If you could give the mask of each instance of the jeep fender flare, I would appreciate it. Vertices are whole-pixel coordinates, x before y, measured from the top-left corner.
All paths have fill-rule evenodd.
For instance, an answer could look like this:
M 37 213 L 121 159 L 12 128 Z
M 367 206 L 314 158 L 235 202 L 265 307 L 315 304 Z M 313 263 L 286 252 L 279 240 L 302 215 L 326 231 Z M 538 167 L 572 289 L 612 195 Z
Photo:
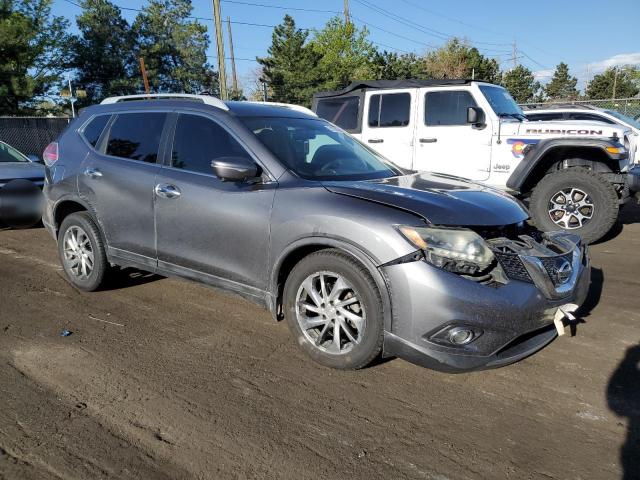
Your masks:
M 620 161 L 628 158 L 628 154 L 621 143 L 613 139 L 571 138 L 562 137 L 542 140 L 528 149 L 521 161 L 507 180 L 506 185 L 509 190 L 521 194 L 530 191 L 538 180 L 556 163 L 563 160 L 582 158 L 585 154 L 595 158 L 592 162 L 603 163 L 608 166 L 608 171 L 618 171 Z M 606 148 L 622 149 L 621 153 L 613 153 Z M 586 166 L 584 162 L 566 166 Z

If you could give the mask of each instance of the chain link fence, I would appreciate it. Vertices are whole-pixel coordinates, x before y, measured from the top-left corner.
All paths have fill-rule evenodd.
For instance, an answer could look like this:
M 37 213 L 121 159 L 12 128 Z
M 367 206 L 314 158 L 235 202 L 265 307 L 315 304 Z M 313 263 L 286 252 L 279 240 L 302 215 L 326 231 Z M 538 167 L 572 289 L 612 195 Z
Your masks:
M 556 102 L 530 103 L 521 104 L 524 110 L 545 109 L 557 108 L 561 106 L 573 105 L 577 107 L 583 107 L 587 108 L 590 106 L 598 108 L 617 111 L 622 114 L 634 118 L 640 116 L 640 98 L 620 98 L 622 99 L 598 100 L 583 100 Z
M 41 157 L 42 153 L 48 144 L 57 138 L 67 126 L 71 120 L 67 117 L 0 117 L 0 141 L 7 143 L 21 152 L 26 155 L 34 155 Z

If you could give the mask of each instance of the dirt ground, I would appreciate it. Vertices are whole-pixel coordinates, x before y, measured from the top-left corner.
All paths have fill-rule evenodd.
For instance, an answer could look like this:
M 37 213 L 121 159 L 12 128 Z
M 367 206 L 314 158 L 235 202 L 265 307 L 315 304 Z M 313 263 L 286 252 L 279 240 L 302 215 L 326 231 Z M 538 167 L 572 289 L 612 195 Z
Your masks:
M 183 479 L 253 478 L 258 479 L 472 479 L 481 478 L 630 479 L 640 475 L 640 225 L 640 208 L 627 205 L 620 228 L 609 240 L 592 247 L 594 285 L 574 337 L 568 334 L 534 356 L 504 369 L 453 376 L 427 370 L 396 359 L 356 372 L 333 371 L 315 365 L 292 343 L 285 324 L 273 322 L 269 314 L 245 301 L 190 282 L 132 272 L 107 291 L 80 294 L 64 281 L 53 241 L 43 229 L 0 231 L 0 478 L 15 479 Z M 64 328 L 74 332 L 68 337 L 59 335 Z

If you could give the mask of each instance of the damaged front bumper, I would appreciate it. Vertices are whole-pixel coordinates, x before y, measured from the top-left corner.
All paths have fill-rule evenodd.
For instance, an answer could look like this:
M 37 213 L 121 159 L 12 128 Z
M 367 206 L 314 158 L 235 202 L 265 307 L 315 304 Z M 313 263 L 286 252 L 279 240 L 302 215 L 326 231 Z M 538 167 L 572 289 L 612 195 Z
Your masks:
M 541 349 L 556 337 L 557 331 L 554 322 L 559 309 L 572 305 L 581 305 L 586 297 L 590 283 L 590 267 L 587 249 L 576 236 L 562 233 L 543 234 L 537 239 L 524 235 L 516 239 L 498 238 L 487 240 L 497 260 L 494 279 L 477 281 L 438 269 L 424 261 L 417 261 L 380 267 L 391 288 L 393 319 L 390 331 L 385 331 L 384 346 L 385 355 L 400 357 L 417 364 L 441 371 L 458 372 L 492 368 L 513 363 Z

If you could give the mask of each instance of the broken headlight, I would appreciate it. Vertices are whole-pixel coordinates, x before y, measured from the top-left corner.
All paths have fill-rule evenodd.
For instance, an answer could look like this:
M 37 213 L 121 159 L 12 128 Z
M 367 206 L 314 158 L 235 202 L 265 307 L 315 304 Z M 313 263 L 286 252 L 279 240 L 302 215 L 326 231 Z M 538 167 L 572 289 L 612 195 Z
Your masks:
M 452 272 L 465 275 L 474 275 L 484 271 L 495 261 L 493 253 L 483 239 L 474 231 L 466 229 L 454 229 L 434 227 L 421 227 L 401 226 L 397 228 L 409 242 L 424 252 L 425 259 L 434 266 Z

